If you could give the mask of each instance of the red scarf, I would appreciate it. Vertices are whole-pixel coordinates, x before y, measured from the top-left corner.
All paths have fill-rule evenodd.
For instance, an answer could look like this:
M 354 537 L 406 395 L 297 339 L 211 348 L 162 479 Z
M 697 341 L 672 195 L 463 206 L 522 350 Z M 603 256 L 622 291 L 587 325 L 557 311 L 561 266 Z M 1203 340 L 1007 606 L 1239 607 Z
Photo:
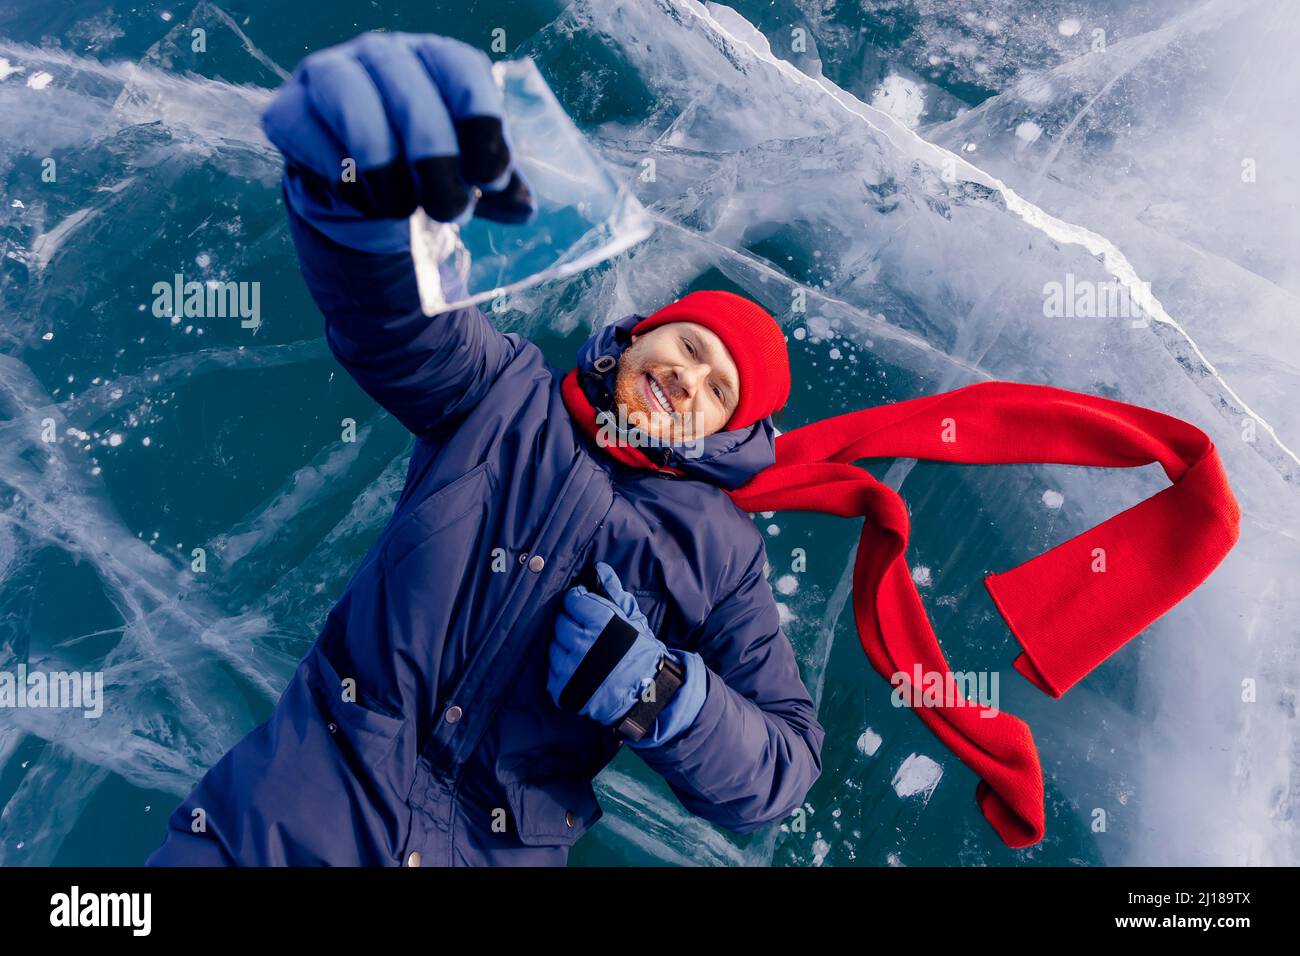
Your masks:
M 775 463 L 729 495 L 746 512 L 801 510 L 865 517 L 853 571 L 854 615 L 862 646 L 875 669 L 888 679 L 900 673 L 909 701 L 914 667 L 946 677 L 950 672 L 905 561 L 909 525 L 905 503 L 894 491 L 851 462 L 865 458 L 900 457 L 977 464 L 1038 462 L 1128 468 L 1158 462 L 1173 485 L 1018 567 L 983 579 L 995 605 L 1024 649 L 1014 662 L 1015 669 L 1047 694 L 1058 697 L 1193 590 L 1216 568 L 1238 538 L 1240 513 L 1213 442 L 1203 432 L 1184 421 L 1146 408 L 1054 387 L 995 381 L 832 417 L 777 436 Z M 981 779 L 975 795 L 982 812 L 1008 847 L 1021 848 L 1040 842 L 1046 830 L 1042 771 L 1029 726 L 1013 715 L 974 704 L 941 704 L 917 707 L 918 716 Z M 571 371 L 562 384 L 565 404 L 575 419 L 593 438 L 598 429 L 593 408 Z M 657 467 L 635 447 L 605 446 L 605 451 L 630 464 Z

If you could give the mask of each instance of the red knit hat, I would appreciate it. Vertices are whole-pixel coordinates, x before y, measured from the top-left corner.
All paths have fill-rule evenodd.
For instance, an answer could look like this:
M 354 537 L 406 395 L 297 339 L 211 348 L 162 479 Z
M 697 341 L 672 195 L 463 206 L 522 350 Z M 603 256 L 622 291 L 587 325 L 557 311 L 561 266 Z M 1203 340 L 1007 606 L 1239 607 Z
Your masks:
M 723 430 L 733 430 L 747 427 L 784 407 L 791 389 L 791 378 L 784 334 L 772 316 L 751 300 L 729 292 L 708 290 L 692 292 L 651 314 L 631 329 L 633 334 L 641 334 L 663 324 L 679 321 L 695 322 L 713 331 L 723 342 L 736 365 L 739 377 L 740 395 L 738 404 Z

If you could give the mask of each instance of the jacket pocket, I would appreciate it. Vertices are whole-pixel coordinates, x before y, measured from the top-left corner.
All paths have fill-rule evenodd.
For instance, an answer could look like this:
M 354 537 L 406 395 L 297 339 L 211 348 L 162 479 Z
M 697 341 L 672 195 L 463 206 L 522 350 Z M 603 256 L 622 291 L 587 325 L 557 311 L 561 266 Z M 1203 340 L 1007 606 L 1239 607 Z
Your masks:
M 429 540 L 430 536 L 452 524 L 490 499 L 494 483 L 490 462 L 484 461 L 430 494 L 403 515 L 397 518 L 390 530 L 382 551 L 382 563 L 391 570 L 414 549 Z
M 663 590 L 639 583 L 633 579 L 630 572 L 624 571 L 620 576 L 620 582 L 625 592 L 633 598 L 638 608 L 646 617 L 651 630 L 657 636 L 661 636 L 660 631 L 664 624 L 667 600 Z M 604 559 L 600 555 L 588 560 L 568 585 L 569 589 L 581 583 L 590 591 L 599 588 L 597 576 L 594 566 L 596 562 Z
M 666 604 L 664 597 L 661 593 L 650 589 L 640 588 L 628 588 L 627 591 L 634 597 L 638 607 L 646 617 L 651 631 L 662 640 L 663 636 L 662 632 L 665 618 Z
M 530 846 L 549 845 L 571 846 L 587 832 L 604 814 L 589 780 L 570 776 L 553 776 L 524 780 L 509 781 L 506 785 L 507 797 L 520 841 Z
M 406 778 L 413 767 L 396 766 L 410 761 L 391 761 L 407 720 L 384 711 L 354 693 L 355 702 L 346 698 L 343 680 L 318 641 L 305 658 L 306 674 L 329 732 L 352 771 L 363 777 L 382 774 L 396 792 L 402 792 Z

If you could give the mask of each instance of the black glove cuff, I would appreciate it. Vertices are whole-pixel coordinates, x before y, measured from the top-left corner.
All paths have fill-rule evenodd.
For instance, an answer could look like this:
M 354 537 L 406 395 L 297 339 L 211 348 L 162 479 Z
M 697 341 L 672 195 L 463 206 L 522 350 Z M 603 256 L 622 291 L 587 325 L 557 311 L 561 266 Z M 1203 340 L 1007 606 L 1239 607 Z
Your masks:
M 616 731 L 629 740 L 638 741 L 647 734 L 654 725 L 659 714 L 669 703 L 685 682 L 685 668 L 671 657 L 665 656 L 660 659 L 660 665 L 656 672 L 654 682 L 654 692 L 650 700 L 641 699 L 628 712 L 615 727 Z
M 589 701 L 612 671 L 629 651 L 639 636 L 637 629 L 616 613 L 611 618 L 580 662 L 561 692 L 558 703 L 561 709 L 577 712 Z

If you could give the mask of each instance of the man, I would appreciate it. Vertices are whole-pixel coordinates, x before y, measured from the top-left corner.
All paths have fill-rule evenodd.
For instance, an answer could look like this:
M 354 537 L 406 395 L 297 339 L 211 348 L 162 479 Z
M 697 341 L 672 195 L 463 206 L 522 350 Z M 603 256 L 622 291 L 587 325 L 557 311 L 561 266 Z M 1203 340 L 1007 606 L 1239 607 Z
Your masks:
M 406 482 L 391 520 L 361 564 L 271 716 L 218 761 L 171 816 L 167 836 L 149 864 L 415 865 L 564 864 L 570 848 L 602 815 L 590 782 L 625 742 L 663 778 L 688 810 L 738 834 L 772 825 L 798 807 L 820 773 L 823 735 L 766 581 L 763 538 L 728 494 L 774 463 L 773 413 L 784 405 L 791 387 L 784 338 L 775 321 L 753 302 L 725 292 L 695 292 L 648 316 L 628 315 L 593 334 L 567 376 L 517 333 L 501 334 L 476 307 L 424 317 L 409 249 L 408 216 L 419 206 L 437 220 L 463 222 L 470 212 L 505 222 L 526 221 L 535 209 L 527 184 L 514 165 L 488 58 L 467 45 L 439 36 L 370 34 L 306 58 L 266 113 L 265 132 L 286 158 L 282 191 L 304 276 L 325 318 L 329 347 L 362 387 L 417 437 Z

